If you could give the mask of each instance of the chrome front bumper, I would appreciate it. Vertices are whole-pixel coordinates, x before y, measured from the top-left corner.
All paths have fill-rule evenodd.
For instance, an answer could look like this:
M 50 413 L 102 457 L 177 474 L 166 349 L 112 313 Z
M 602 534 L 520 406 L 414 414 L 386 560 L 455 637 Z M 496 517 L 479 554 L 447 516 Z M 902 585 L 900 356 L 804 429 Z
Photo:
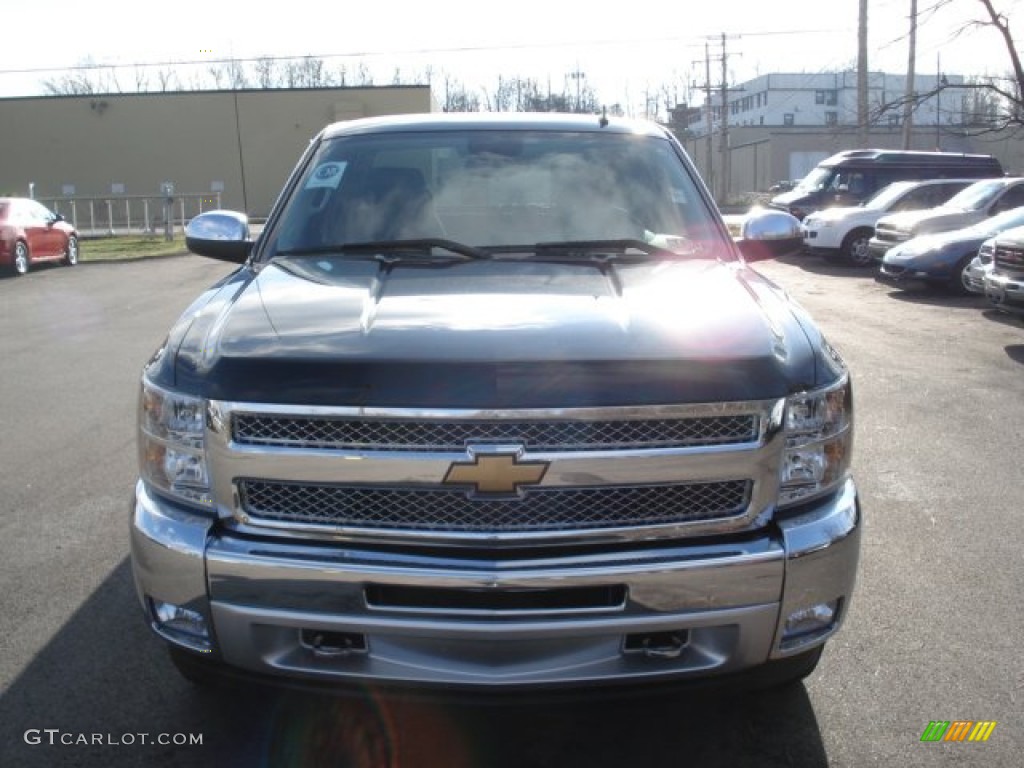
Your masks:
M 1019 275 L 1015 276 L 989 272 L 984 277 L 985 294 L 991 303 L 1000 310 L 1017 314 L 1024 314 L 1024 280 Z
M 840 627 L 852 594 L 860 545 L 861 517 L 855 485 L 849 480 L 838 493 L 765 531 L 716 544 L 677 541 L 605 548 L 596 553 L 536 548 L 521 556 L 456 550 L 362 549 L 350 543 L 305 542 L 238 536 L 217 528 L 212 519 L 185 511 L 150 494 L 142 482 L 137 485 L 131 527 L 132 562 L 136 586 L 152 627 L 167 640 L 197 650 L 205 648 L 162 631 L 151 608 L 154 599 L 202 613 L 210 630 L 208 655 L 228 665 L 256 673 L 338 681 L 386 681 L 448 685 L 515 687 L 706 676 L 745 670 L 819 646 Z M 834 622 L 820 632 L 784 639 L 786 616 L 826 602 L 839 605 Z M 576 594 L 621 595 L 605 603 L 574 602 Z M 487 595 L 517 593 L 527 599 L 489 604 Z M 448 603 L 452 594 L 473 598 Z

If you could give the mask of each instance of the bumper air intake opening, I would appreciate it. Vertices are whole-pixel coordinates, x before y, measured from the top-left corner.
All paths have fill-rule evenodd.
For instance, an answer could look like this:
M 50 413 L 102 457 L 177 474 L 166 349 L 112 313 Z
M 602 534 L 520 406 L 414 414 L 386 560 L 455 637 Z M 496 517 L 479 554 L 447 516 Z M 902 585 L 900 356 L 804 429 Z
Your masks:
M 630 634 L 625 636 L 623 644 L 623 653 L 630 654 L 641 654 L 647 658 L 658 659 L 676 659 L 681 655 L 689 642 L 689 630 L 672 630 L 670 631 Z
M 305 629 L 301 631 L 300 638 L 301 645 L 318 657 L 341 657 L 368 652 L 365 635 L 357 633 L 339 632 Z

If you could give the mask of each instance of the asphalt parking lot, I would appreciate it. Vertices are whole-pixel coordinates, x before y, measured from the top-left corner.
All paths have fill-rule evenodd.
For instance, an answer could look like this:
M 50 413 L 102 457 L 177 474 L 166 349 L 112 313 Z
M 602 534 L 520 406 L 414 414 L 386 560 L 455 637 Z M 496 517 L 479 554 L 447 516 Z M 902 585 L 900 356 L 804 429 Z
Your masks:
M 190 256 L 139 263 L 39 268 L 23 279 L 0 278 L 0 465 L 0 571 L 3 587 L 0 617 L 0 765 L 7 766 L 653 766 L 1018 766 L 1024 743 L 1024 563 L 1022 441 L 1024 434 L 1024 324 L 989 310 L 984 299 L 891 289 L 863 272 L 801 258 L 759 266 L 811 311 L 853 370 L 857 415 L 855 466 L 866 517 L 860 579 L 847 623 L 807 683 L 780 691 L 737 694 L 702 690 L 626 698 L 544 699 L 503 702 L 392 700 L 367 690 L 345 698 L 259 690 L 200 692 L 178 678 L 158 642 L 144 626 L 134 596 L 127 556 L 128 503 L 135 471 L 134 422 L 138 372 L 174 319 L 202 289 L 230 270 L 230 266 Z M 987 743 L 921 743 L 922 732 L 932 720 L 986 720 L 998 723 Z

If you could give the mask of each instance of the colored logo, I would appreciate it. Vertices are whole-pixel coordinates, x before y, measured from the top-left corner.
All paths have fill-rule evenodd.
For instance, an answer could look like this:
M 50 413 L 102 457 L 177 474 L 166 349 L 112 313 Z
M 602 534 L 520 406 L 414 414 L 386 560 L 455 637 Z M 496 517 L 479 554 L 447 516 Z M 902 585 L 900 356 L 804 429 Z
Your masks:
M 924 742 L 964 742 L 983 742 L 988 740 L 996 725 L 996 721 L 930 721 L 923 733 L 920 740 Z
M 449 468 L 443 481 L 446 484 L 473 485 L 477 494 L 506 494 L 516 492 L 521 484 L 539 484 L 549 466 L 547 462 L 519 462 L 516 454 L 496 454 L 492 455 L 475 455 L 472 463 L 453 463 Z

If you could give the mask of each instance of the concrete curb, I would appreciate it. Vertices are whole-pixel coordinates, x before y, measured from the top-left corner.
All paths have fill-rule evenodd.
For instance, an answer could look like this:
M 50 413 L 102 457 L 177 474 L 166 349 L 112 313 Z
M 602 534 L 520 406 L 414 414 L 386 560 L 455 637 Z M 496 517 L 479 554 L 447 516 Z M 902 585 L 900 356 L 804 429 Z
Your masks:
M 85 266 L 101 264 L 118 264 L 133 263 L 141 261 L 164 259 L 177 258 L 182 256 L 193 255 L 188 251 L 175 252 L 176 253 L 141 256 L 130 258 L 104 258 L 84 260 L 80 259 L 77 266 Z

